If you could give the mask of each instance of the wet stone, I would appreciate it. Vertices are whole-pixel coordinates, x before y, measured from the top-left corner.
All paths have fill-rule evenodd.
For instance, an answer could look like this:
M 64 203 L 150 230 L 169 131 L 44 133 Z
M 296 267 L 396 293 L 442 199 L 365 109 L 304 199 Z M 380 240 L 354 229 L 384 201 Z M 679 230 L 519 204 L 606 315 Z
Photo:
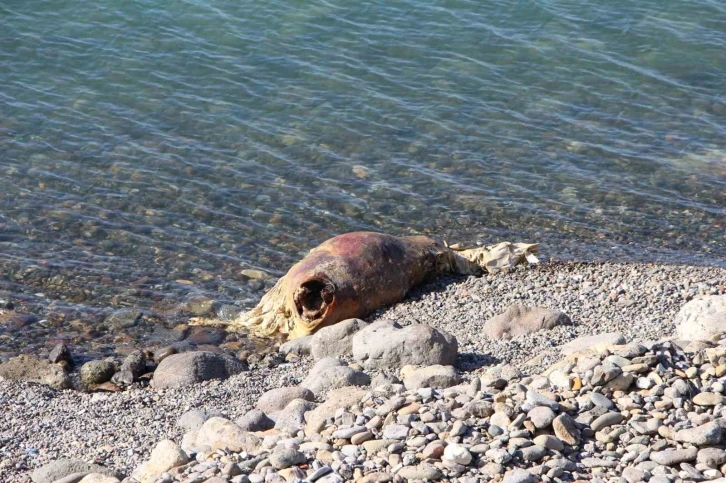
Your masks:
M 81 368 L 81 380 L 85 383 L 90 385 L 99 384 L 110 381 L 116 371 L 115 366 L 112 362 L 104 360 L 97 360 L 95 361 L 90 361 L 84 364 Z
M 52 363 L 68 362 L 72 362 L 72 359 L 70 351 L 66 345 L 62 343 L 58 343 L 52 350 L 49 355 L 48 360 Z
M 224 330 L 216 328 L 198 326 L 191 329 L 186 339 L 187 342 L 197 345 L 216 345 L 222 343 L 226 337 L 226 333 Z
M 114 332 L 118 332 L 135 326 L 138 322 L 142 315 L 141 311 L 133 309 L 122 309 L 110 314 L 104 321 L 104 325 Z

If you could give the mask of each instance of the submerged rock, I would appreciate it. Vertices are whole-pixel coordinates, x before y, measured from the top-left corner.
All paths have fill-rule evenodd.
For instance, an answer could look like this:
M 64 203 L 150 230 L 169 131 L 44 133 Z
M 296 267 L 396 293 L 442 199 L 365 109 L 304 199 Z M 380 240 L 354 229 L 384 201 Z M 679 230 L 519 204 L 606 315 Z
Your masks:
M 62 362 L 66 362 L 70 364 L 72 361 L 72 357 L 70 351 L 66 345 L 62 343 L 58 343 L 52 350 L 49 354 L 48 361 L 55 364 Z
M 134 309 L 122 309 L 113 313 L 106 318 L 103 323 L 110 330 L 114 332 L 118 332 L 131 327 L 135 326 L 142 315 L 141 311 Z

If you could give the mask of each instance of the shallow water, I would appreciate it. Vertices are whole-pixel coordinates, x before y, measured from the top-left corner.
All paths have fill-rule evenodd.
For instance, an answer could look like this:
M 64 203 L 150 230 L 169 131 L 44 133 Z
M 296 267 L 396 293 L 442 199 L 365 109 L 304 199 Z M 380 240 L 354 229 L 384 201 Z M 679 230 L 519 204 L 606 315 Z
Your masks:
M 335 234 L 358 229 L 439 235 L 453 241 L 524 239 L 549 242 L 549 255 L 724 264 L 726 252 L 726 7 L 720 1 L 413 1 L 357 2 L 349 0 L 248 2 L 236 0 L 149 1 L 6 0 L 0 6 L 0 302 L 39 311 L 39 321 L 0 326 L 0 348 L 31 351 L 56 339 L 130 344 L 162 324 L 170 328 L 189 314 L 177 305 L 198 293 L 230 306 L 214 311 L 223 316 L 254 304 L 271 280 L 250 279 L 240 271 L 259 268 L 277 276 L 315 244 Z M 112 310 L 124 307 L 142 308 L 146 324 L 109 334 L 100 322 Z

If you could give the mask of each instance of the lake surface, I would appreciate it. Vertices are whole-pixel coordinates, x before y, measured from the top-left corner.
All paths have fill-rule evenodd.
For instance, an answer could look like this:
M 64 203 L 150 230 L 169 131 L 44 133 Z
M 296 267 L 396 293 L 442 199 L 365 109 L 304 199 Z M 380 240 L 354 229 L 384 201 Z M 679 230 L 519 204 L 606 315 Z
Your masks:
M 156 1 L 4 0 L 0 6 L 0 303 L 37 312 L 39 321 L 15 321 L 0 330 L 0 351 L 32 351 L 58 340 L 131 343 L 155 327 L 172 327 L 187 315 L 177 304 L 206 297 L 227 305 L 214 309 L 221 317 L 254 304 L 270 283 L 311 247 L 337 233 L 366 229 L 401 234 L 424 233 L 455 241 L 541 240 L 545 256 L 722 264 L 726 258 L 726 4 L 719 0 L 509 1 L 300 1 L 180 0 Z M 126 307 L 143 311 L 143 322 L 120 333 L 104 329 L 103 320 L 110 311 Z M 264 280 L 242 274 L 242 270 L 265 270 L 272 278 Z

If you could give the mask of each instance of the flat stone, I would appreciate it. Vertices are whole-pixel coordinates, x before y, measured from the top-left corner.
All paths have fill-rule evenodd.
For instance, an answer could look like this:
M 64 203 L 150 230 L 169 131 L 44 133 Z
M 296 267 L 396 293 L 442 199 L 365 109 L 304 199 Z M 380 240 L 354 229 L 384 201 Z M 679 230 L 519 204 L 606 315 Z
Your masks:
M 93 473 L 85 476 L 77 483 L 120 483 L 119 479 L 114 477 L 101 474 L 97 473 Z
M 350 439 L 356 434 L 365 432 L 368 430 L 363 426 L 352 426 L 352 427 L 340 429 L 337 430 L 332 433 L 332 437 L 336 439 Z
M 693 397 L 693 403 L 700 406 L 715 406 L 719 404 L 724 404 L 726 399 L 723 395 L 709 392 L 701 392 Z
M 280 429 L 288 429 L 296 431 L 304 428 L 307 422 L 307 414 L 312 411 L 315 410 L 318 405 L 317 403 L 303 399 L 294 399 L 281 411 L 276 415 L 275 428 Z
M 351 437 L 350 440 L 353 445 L 359 445 L 374 438 L 374 436 L 372 432 L 368 430 L 356 434 Z
M 624 416 L 618 412 L 609 412 L 597 418 L 590 424 L 591 429 L 596 432 L 604 428 L 619 424 L 624 420 Z
M 553 422 L 553 427 L 555 435 L 563 442 L 570 445 L 575 445 L 579 443 L 580 439 L 580 433 L 573 418 L 564 412 L 558 416 Z
M 120 478 L 121 475 L 110 469 L 96 464 L 88 463 L 82 460 L 60 459 L 51 462 L 33 471 L 30 476 L 31 480 L 35 483 L 52 483 L 73 474 L 87 475 L 88 474 L 97 473 Z
M 121 309 L 107 316 L 103 323 L 107 327 L 113 332 L 117 332 L 135 326 L 142 315 L 141 311 L 134 309 Z
M 618 465 L 617 461 L 603 459 L 601 458 L 585 458 L 580 461 L 582 465 L 588 468 L 614 468 Z
M 665 466 L 674 466 L 684 462 L 695 461 L 699 449 L 695 447 L 691 447 L 686 449 L 669 449 L 662 451 L 658 451 L 650 453 L 650 460 L 658 464 Z
M 608 409 L 613 409 L 615 406 L 613 402 L 607 397 L 600 393 L 594 392 L 590 394 L 590 399 L 592 403 L 598 406 L 604 407 Z
M 435 440 L 426 445 L 422 452 L 423 456 L 428 459 L 439 459 L 443 456 L 445 447 L 445 443 L 439 440 Z
M 622 477 L 629 483 L 640 483 L 646 481 L 646 477 L 645 472 L 631 466 L 630 466 L 623 469 L 622 473 Z
M 544 406 L 549 408 L 555 411 L 559 411 L 559 404 L 555 401 L 547 397 L 536 391 L 532 390 L 528 390 L 526 394 L 526 401 L 533 406 Z
M 64 362 L 72 363 L 72 359 L 70 351 L 67 346 L 63 343 L 58 343 L 51 351 L 49 354 L 48 359 L 49 362 L 54 364 Z
M 264 431 L 271 429 L 275 426 L 275 421 L 270 418 L 262 411 L 258 409 L 254 409 L 249 411 L 235 421 L 235 422 L 242 430 L 251 432 Z
M 560 348 L 563 355 L 567 355 L 579 352 L 585 350 L 609 345 L 612 346 L 625 344 L 627 342 L 621 332 L 613 332 L 580 337 L 565 344 Z
M 600 365 L 595 368 L 593 375 L 591 379 L 591 384 L 595 386 L 601 386 L 613 380 L 622 374 L 622 369 L 616 366 L 608 366 Z
M 422 367 L 409 372 L 403 380 L 406 389 L 410 390 L 414 390 L 422 388 L 446 388 L 457 385 L 460 381 L 459 375 L 453 366 L 432 365 L 430 366 Z
M 423 480 L 436 481 L 442 478 L 442 472 L 434 466 L 423 464 L 416 466 L 404 466 L 397 474 L 397 475 L 407 480 Z
M 215 416 L 222 416 L 221 414 L 215 411 L 208 411 L 204 409 L 195 409 L 187 411 L 181 415 L 177 421 L 177 425 L 186 431 L 198 431 L 206 420 Z
M 383 434 L 384 439 L 389 439 L 402 440 L 408 438 L 409 429 L 407 426 L 396 424 L 392 424 L 384 427 Z
M 720 425 L 715 422 L 711 422 L 697 427 L 679 430 L 675 434 L 675 441 L 693 444 L 699 446 L 715 445 L 720 443 L 722 436 L 722 429 Z
M 562 451 L 564 448 L 564 443 L 555 436 L 549 435 L 543 434 L 545 435 L 540 435 L 534 438 L 533 442 L 536 445 L 542 446 L 542 447 L 556 451 Z
M 487 336 L 494 339 L 508 339 L 519 336 L 529 334 L 542 330 L 546 330 L 561 325 L 566 325 L 571 324 L 571 320 L 566 314 L 559 310 L 542 307 L 527 307 L 520 304 L 514 304 L 507 309 L 504 313 L 497 315 L 487 321 L 484 326 L 484 331 Z
M 325 358 L 320 360 L 311 370 L 309 374 L 302 382 L 299 386 L 309 389 L 317 397 L 323 397 L 332 390 L 350 386 L 368 386 L 370 383 L 370 377 L 363 372 L 344 365 L 334 365 L 328 361 L 336 359 Z

